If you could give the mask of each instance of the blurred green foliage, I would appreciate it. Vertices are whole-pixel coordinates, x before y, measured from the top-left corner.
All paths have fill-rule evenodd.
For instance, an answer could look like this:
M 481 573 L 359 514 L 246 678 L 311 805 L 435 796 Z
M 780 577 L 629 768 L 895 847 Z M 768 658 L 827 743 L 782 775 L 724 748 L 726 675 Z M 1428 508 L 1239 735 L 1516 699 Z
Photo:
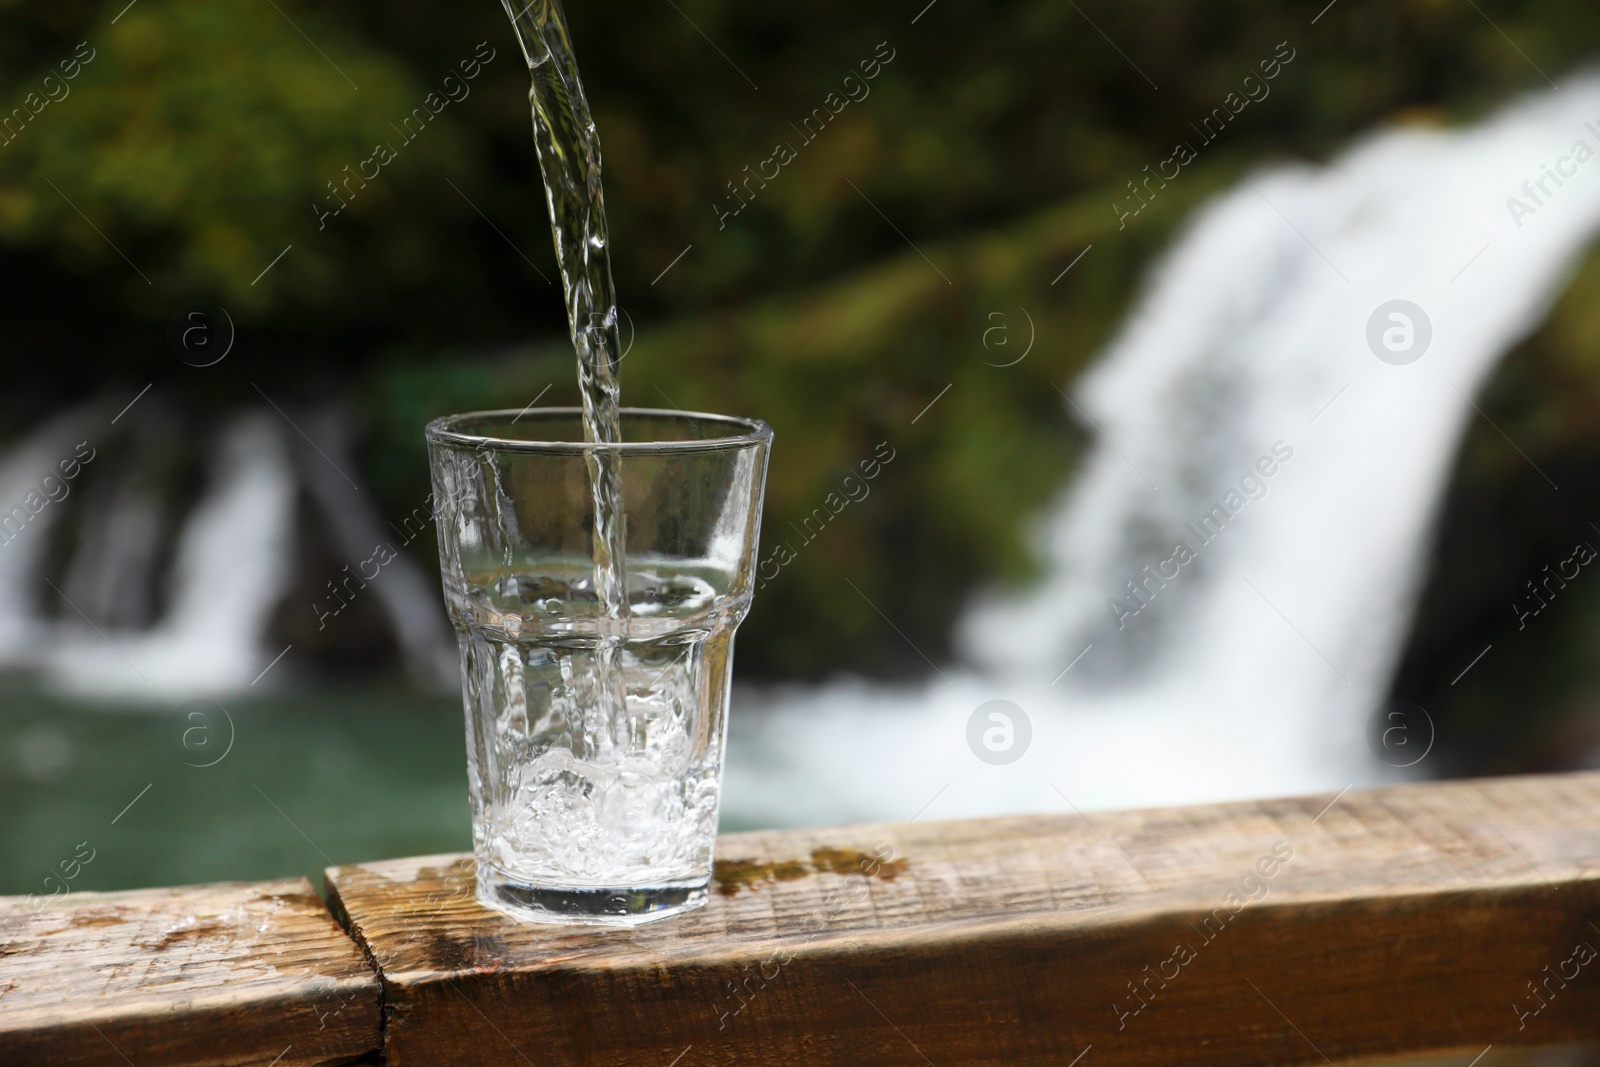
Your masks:
M 464 130 L 443 121 L 405 147 L 407 167 L 394 167 L 357 196 L 350 214 L 319 233 L 311 204 L 330 197 L 325 184 L 370 155 L 374 139 L 401 140 L 385 128 L 420 104 L 429 89 L 397 58 L 366 46 L 313 12 L 296 12 L 297 21 L 319 44 L 314 48 L 270 3 L 223 6 L 201 0 L 146 1 L 127 9 L 113 26 L 93 22 L 82 31 L 92 59 L 0 152 L 0 234 L 10 245 L 47 249 L 68 270 L 109 286 L 135 314 L 163 316 L 177 303 L 198 297 L 216 299 L 244 323 L 301 314 L 334 301 L 342 315 L 380 312 L 396 291 L 434 273 L 441 213 L 408 211 L 447 175 L 463 180 Z M 6 87 L 20 105 L 43 79 L 36 74 Z M 301 251 L 257 282 L 258 273 L 291 242 Z M 74 54 L 65 39 L 42 50 L 44 58 Z
M 1251 164 L 1279 156 L 1322 157 L 1374 123 L 1416 115 L 1463 120 L 1545 80 L 1528 59 L 1559 79 L 1600 40 L 1600 8 L 1554 0 L 1520 0 L 1486 9 L 1434 0 L 1332 7 L 1244 0 L 1067 4 L 1046 0 L 859 6 L 832 0 L 797 8 L 686 0 L 677 5 L 589 0 L 567 12 L 604 145 L 618 288 L 638 335 L 623 371 L 628 402 L 762 415 L 777 429 L 766 530 L 779 538 L 883 440 L 902 456 L 763 592 L 741 638 L 741 665 L 780 675 L 921 665 L 873 603 L 930 655 L 945 650 L 950 616 L 975 583 L 1025 576 L 1024 519 L 1061 487 L 1080 442 L 1060 395 L 1126 311 L 1142 273 L 1193 205 Z M 382 4 L 174 0 L 21 2 L 0 2 L 0 115 L 86 40 L 97 56 L 0 154 L 0 346 L 15 369 L 12 412 L 151 380 L 194 412 L 261 402 L 253 387 L 302 403 L 342 399 L 368 422 L 367 473 L 392 510 L 408 512 L 426 491 L 419 424 L 451 409 L 575 397 L 527 114 L 525 72 L 499 5 Z M 1296 54 L 1255 104 L 1124 229 L 1113 207 L 1144 167 L 1163 158 L 1282 41 Z M 461 102 L 451 104 L 323 229 L 314 208 L 344 171 L 369 155 L 483 40 L 498 51 Z M 885 43 L 894 59 L 739 215 L 718 226 L 729 182 L 743 177 Z M 236 354 L 204 375 L 176 363 L 161 339 L 167 315 L 196 298 L 222 303 L 242 329 Z M 1089 244 L 1094 248 L 1057 285 L 1051 282 Z

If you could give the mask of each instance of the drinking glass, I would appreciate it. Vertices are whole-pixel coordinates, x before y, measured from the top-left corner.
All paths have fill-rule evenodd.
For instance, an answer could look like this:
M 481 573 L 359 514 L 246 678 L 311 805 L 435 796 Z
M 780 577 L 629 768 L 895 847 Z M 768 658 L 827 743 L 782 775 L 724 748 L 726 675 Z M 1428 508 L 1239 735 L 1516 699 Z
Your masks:
M 760 421 L 674 411 L 623 409 L 621 444 L 585 443 L 580 410 L 574 408 L 473 413 L 440 418 L 427 426 L 445 600 L 460 643 L 478 900 L 520 918 L 551 922 L 634 925 L 699 907 L 707 898 L 718 817 L 734 634 L 750 605 L 771 429 Z M 597 595 L 591 469 L 596 459 L 621 465 L 626 608 L 607 613 Z

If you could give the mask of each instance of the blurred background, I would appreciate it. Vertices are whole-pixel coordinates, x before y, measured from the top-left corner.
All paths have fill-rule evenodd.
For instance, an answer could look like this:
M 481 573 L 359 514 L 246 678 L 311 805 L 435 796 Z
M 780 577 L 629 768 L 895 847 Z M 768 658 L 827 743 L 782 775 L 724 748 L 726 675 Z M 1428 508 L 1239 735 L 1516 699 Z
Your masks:
M 570 26 L 602 141 L 630 404 L 761 416 L 775 428 L 757 600 L 740 633 L 724 828 L 1149 804 L 1325 790 L 1410 777 L 1509 773 L 1600 765 L 1600 525 L 1600 163 L 1600 88 L 1589 75 L 1600 10 L 1578 2 L 970 2 L 780 5 L 571 2 Z M 455 650 L 440 603 L 421 426 L 449 411 L 576 403 L 576 381 L 529 127 L 526 68 L 497 4 L 0 2 L 0 435 L 0 893 L 26 893 L 83 843 L 95 853 L 73 888 L 101 889 L 314 872 L 328 864 L 469 847 Z

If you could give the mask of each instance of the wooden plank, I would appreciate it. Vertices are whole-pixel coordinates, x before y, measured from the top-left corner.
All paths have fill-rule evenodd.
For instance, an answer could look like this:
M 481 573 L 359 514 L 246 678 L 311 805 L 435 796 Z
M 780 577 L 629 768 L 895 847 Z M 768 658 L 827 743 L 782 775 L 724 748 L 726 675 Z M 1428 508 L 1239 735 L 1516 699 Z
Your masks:
M 1361 793 L 1189 808 L 729 835 L 719 841 L 718 892 L 702 912 L 632 930 L 575 929 L 517 922 L 473 903 L 468 858 L 432 857 L 329 869 L 332 904 L 380 967 L 387 1001 L 386 1062 L 392 1066 L 495 1063 L 698 1067 L 711 1064 L 906 1065 L 1288 1065 L 1600 1038 L 1600 777 L 1580 774 L 1402 786 Z
M 0 898 L 0 1063 L 158 1067 L 261 1065 L 292 1067 L 349 1062 L 380 1049 L 380 988 L 369 962 L 333 920 L 309 882 L 303 878 L 259 883 L 234 883 L 110 893 L 76 893 L 54 898 Z

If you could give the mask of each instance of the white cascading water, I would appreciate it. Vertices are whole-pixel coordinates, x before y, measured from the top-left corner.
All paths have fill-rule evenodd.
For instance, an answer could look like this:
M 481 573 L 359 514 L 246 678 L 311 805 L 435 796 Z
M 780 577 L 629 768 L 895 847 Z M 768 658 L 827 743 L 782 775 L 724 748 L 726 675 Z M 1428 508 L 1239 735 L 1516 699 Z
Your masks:
M 381 575 L 370 583 L 375 601 L 384 611 L 400 651 L 403 665 L 413 682 L 422 688 L 453 691 L 458 682 L 458 654 L 454 638 L 442 609 L 437 583 L 429 580 L 411 557 L 401 552 L 383 566 Z M 358 469 L 348 441 L 348 423 L 335 412 L 329 410 L 315 419 L 312 431 L 323 444 L 302 454 L 304 482 L 329 522 L 339 554 L 353 562 L 371 560 L 379 544 L 399 548 L 416 534 L 385 524 L 381 516 L 343 472 Z M 360 563 L 351 564 L 358 578 L 364 572 Z
M 70 527 L 75 549 L 59 583 L 58 603 L 65 598 L 84 617 L 105 628 L 137 628 L 151 623 L 156 613 L 164 540 L 164 501 L 158 487 L 162 478 L 153 475 L 180 444 L 170 420 L 154 401 L 124 427 L 125 432 L 100 443 L 100 466 L 86 479 Z
M 63 482 L 60 462 L 74 459 L 75 446 L 89 436 L 91 408 L 75 408 L 50 420 L 0 457 L 0 520 L 11 519 L 10 524 L 0 529 L 0 665 L 27 661 L 41 629 L 40 595 L 51 591 L 38 580 L 50 547 L 50 531 L 66 511 L 67 496 L 78 489 L 72 482 Z M 67 495 L 48 502 L 24 522 L 16 511 L 32 493 L 35 500 L 48 499 L 44 478 L 50 477 L 54 485 L 64 486 Z
M 97 417 L 105 413 L 91 405 L 57 416 L 0 457 L 0 500 L 7 509 L 42 497 L 41 481 L 87 436 L 99 459 L 83 465 L 62 496 L 29 515 L 19 510 L 0 534 L 0 667 L 34 671 L 47 686 L 65 693 L 128 704 L 167 704 L 198 696 L 219 697 L 251 691 L 258 677 L 283 649 L 267 645 L 271 619 L 287 592 L 295 563 L 294 538 L 300 486 L 304 485 L 333 530 L 337 553 L 354 561 L 370 560 L 378 543 L 397 545 L 416 534 L 389 528 L 362 492 L 345 481 L 342 471 L 355 469 L 336 419 L 318 420 L 328 450 L 304 449 L 296 456 L 277 421 L 262 412 L 236 417 L 221 434 L 209 474 L 207 492 L 186 518 L 178 537 L 161 619 L 145 626 L 160 547 L 162 503 L 148 486 L 135 441 Z M 456 652 L 435 591 L 411 558 L 401 553 L 386 564 L 370 595 L 386 616 L 408 673 L 423 688 L 454 687 Z M 53 589 L 44 571 L 54 529 L 64 518 L 77 525 L 77 550 Z
M 51 684 L 62 691 L 134 702 L 166 702 L 203 694 L 218 695 L 243 690 L 279 650 L 265 648 L 263 638 L 271 613 L 281 598 L 291 559 L 296 483 L 283 435 L 270 415 L 255 412 L 232 421 L 219 440 L 206 494 L 183 527 L 174 560 L 169 609 L 150 630 L 97 632 L 69 609 L 52 632 L 39 634 L 34 658 Z
M 911 687 L 853 681 L 743 693 L 730 740 L 725 813 L 735 825 L 797 825 L 1180 803 L 1338 789 L 1394 776 L 1364 745 L 1366 721 L 1383 703 L 1426 566 L 1433 518 L 1479 390 L 1499 359 L 1542 320 L 1600 223 L 1600 78 L 1590 77 L 1515 104 L 1477 126 L 1454 130 L 1397 129 L 1378 134 L 1326 166 L 1263 170 L 1204 208 L 1161 266 L 1123 331 L 1077 387 L 1077 405 L 1092 423 L 1093 450 L 1038 538 L 1049 573 L 1035 592 L 981 602 L 962 620 L 961 639 L 973 663 Z M 980 703 L 1012 700 L 1031 720 L 1031 745 L 1016 763 L 991 767 L 968 750 L 967 722 Z M 1431 322 L 1431 342 L 1420 358 L 1403 366 L 1378 359 L 1366 338 L 1373 313 L 1392 299 L 1414 302 Z M 1217 504 L 1229 521 L 1208 543 L 1190 527 Z M 1129 592 L 1145 568 L 1174 576 Z

